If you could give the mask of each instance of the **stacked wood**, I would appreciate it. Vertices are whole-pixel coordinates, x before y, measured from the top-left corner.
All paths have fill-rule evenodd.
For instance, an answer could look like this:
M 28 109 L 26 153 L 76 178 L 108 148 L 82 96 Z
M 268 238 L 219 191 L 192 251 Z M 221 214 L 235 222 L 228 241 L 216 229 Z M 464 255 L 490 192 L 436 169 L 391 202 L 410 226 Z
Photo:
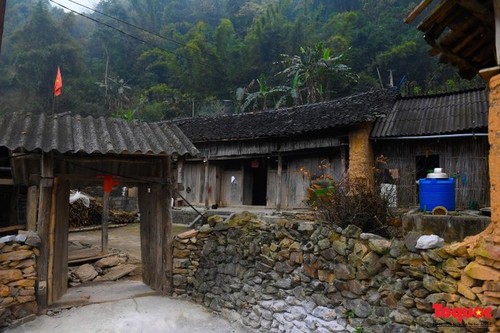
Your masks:
M 87 208 L 82 201 L 78 200 L 71 204 L 70 203 L 69 218 L 69 224 L 70 228 L 75 228 L 101 225 L 102 215 L 102 204 L 98 202 L 93 198 L 90 198 L 90 204 Z M 109 224 L 125 224 L 132 223 L 137 221 L 137 212 L 130 212 L 111 210 L 109 216 Z

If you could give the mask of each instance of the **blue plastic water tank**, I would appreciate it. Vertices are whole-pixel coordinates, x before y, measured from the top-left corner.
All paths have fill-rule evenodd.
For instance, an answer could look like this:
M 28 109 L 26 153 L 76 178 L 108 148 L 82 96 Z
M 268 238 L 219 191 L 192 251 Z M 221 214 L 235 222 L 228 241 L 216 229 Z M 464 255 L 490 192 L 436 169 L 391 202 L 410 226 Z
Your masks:
M 453 178 L 433 179 L 425 178 L 419 179 L 419 192 L 420 210 L 430 212 L 437 206 L 442 206 L 451 211 L 455 210 L 455 186 Z

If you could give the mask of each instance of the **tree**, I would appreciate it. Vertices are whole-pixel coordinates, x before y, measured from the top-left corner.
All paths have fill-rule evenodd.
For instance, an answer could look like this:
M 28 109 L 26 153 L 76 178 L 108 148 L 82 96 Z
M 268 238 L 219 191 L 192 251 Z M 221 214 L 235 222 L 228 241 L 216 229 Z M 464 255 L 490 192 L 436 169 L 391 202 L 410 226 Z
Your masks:
M 291 55 L 283 54 L 281 63 L 285 68 L 276 75 L 285 77 L 289 87 L 299 90 L 297 98 L 300 102 L 311 103 L 322 101 L 329 98 L 336 93 L 334 89 L 342 86 L 356 80 L 356 76 L 347 65 L 341 63 L 342 55 L 332 57 L 330 48 L 325 48 L 321 42 L 311 47 L 301 47 L 299 55 Z M 296 94 L 297 90 L 290 90 Z

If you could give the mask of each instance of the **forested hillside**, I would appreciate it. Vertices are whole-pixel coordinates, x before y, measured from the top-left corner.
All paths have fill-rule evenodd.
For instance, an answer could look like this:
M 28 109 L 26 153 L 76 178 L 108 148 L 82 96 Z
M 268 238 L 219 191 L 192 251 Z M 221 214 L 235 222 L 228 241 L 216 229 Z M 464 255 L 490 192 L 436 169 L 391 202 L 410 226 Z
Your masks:
M 3 43 L 0 56 L 0 114 L 13 111 L 36 112 L 71 112 L 86 115 L 102 115 L 151 120 L 159 120 L 194 114 L 210 115 L 226 112 L 228 108 L 241 112 L 316 102 L 390 84 L 390 72 L 394 83 L 404 95 L 441 92 L 481 85 L 480 80 L 466 81 L 460 80 L 452 67 L 439 64 L 427 54 L 428 48 L 415 27 L 404 24 L 402 20 L 418 1 L 401 0 L 102 0 L 93 11 L 86 10 L 85 17 L 55 6 L 58 0 L 8 0 Z M 57 66 L 62 69 L 63 93 L 54 99 L 53 87 Z

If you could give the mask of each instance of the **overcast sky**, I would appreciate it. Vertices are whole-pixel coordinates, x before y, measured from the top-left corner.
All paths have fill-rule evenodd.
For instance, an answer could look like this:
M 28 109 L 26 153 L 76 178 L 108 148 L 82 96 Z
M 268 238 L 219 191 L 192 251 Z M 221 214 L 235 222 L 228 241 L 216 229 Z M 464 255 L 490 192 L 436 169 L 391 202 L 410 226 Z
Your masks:
M 53 0 L 75 11 L 80 12 L 89 12 L 89 10 L 74 3 L 79 3 L 88 7 L 92 7 L 92 8 L 100 1 L 96 0 L 73 0 L 73 3 L 68 0 Z M 56 7 L 60 7 L 59 6 L 52 2 L 51 3 L 51 4 Z M 67 11 L 64 7 L 63 10 Z

